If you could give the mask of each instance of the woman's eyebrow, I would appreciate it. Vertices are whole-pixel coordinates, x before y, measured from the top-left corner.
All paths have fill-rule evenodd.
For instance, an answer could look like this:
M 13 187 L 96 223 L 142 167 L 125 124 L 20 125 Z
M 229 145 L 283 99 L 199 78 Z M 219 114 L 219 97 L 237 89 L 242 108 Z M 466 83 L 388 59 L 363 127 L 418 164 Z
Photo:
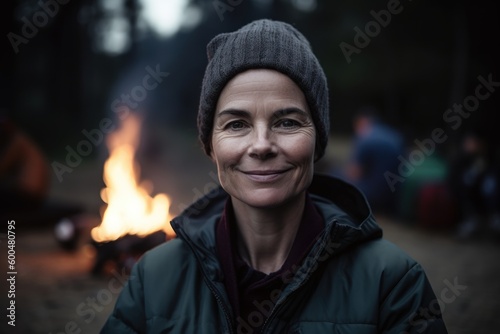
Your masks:
M 305 111 L 299 108 L 294 107 L 290 107 L 288 108 L 280 109 L 274 112 L 273 115 L 276 119 L 277 118 L 285 116 L 292 114 L 300 114 L 300 115 L 305 117 L 309 117 L 309 114 Z
M 238 109 L 229 108 L 231 109 L 225 109 L 216 114 L 217 117 L 225 116 L 226 115 L 242 117 L 249 117 L 250 115 L 249 111 Z
M 278 118 L 292 114 L 298 114 L 304 117 L 309 117 L 310 115 L 305 111 L 299 108 L 293 107 L 290 107 L 277 110 L 272 114 L 273 118 Z M 246 118 L 250 117 L 250 112 L 240 109 L 228 108 L 230 109 L 225 109 L 217 113 L 216 116 L 218 117 L 227 116 L 225 115 Z

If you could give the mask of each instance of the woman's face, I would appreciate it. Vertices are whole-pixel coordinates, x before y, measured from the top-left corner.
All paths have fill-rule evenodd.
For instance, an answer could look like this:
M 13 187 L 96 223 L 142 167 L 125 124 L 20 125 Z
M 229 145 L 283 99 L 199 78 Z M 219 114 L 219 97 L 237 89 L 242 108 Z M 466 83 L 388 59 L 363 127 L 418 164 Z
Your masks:
M 314 155 L 316 132 L 305 97 L 300 88 L 288 77 L 274 70 L 260 69 L 243 72 L 229 81 L 220 95 L 216 109 L 211 143 L 212 147 L 211 156 L 217 166 L 220 181 L 222 186 L 231 196 L 235 200 L 252 207 L 265 208 L 277 207 L 299 198 L 310 184 L 313 176 Z

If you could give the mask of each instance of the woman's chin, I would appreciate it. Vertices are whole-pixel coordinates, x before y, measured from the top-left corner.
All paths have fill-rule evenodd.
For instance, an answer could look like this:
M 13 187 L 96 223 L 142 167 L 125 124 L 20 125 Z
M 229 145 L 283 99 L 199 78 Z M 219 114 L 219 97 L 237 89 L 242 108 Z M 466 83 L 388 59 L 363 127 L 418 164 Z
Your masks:
M 271 189 L 262 189 L 254 190 L 251 192 L 242 193 L 235 197 L 239 200 L 239 201 L 246 205 L 251 207 L 264 209 L 265 208 L 272 208 L 279 207 L 292 200 L 292 196 L 288 193 L 273 188 Z

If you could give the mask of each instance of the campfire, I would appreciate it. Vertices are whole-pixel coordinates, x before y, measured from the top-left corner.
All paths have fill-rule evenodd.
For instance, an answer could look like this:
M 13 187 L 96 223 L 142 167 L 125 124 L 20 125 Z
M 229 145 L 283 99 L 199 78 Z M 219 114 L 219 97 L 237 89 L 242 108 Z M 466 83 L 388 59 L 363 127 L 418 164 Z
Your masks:
M 140 167 L 135 158 L 139 143 L 142 120 L 137 113 L 128 112 L 118 129 L 109 135 L 105 140 L 111 154 L 104 164 L 104 182 L 106 186 L 101 192 L 101 198 L 106 203 L 102 217 L 101 224 L 91 230 L 91 236 L 97 248 L 97 256 L 93 273 L 100 273 L 110 261 L 116 266 L 123 266 L 130 267 L 131 263 L 145 251 L 175 236 L 174 232 L 169 224 L 171 217 L 169 213 L 170 201 L 166 194 L 158 194 L 152 197 L 152 188 L 151 183 L 145 180 L 140 183 Z

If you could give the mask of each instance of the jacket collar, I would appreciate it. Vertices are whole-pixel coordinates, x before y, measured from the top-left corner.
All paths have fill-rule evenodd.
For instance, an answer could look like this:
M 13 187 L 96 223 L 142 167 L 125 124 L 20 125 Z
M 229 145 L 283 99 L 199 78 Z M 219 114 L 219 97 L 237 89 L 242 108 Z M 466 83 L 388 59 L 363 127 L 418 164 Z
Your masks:
M 357 188 L 350 184 L 337 178 L 320 174 L 315 174 L 309 191 L 314 202 L 323 216 L 326 226 L 326 230 L 336 231 L 338 242 L 342 243 L 342 247 L 369 239 L 381 237 L 382 231 L 375 221 L 373 215 L 365 197 Z M 223 211 L 228 195 L 220 186 L 198 200 L 186 209 L 176 218 L 171 222 L 172 226 L 178 237 L 192 243 L 193 246 L 205 256 L 215 255 L 215 226 Z

